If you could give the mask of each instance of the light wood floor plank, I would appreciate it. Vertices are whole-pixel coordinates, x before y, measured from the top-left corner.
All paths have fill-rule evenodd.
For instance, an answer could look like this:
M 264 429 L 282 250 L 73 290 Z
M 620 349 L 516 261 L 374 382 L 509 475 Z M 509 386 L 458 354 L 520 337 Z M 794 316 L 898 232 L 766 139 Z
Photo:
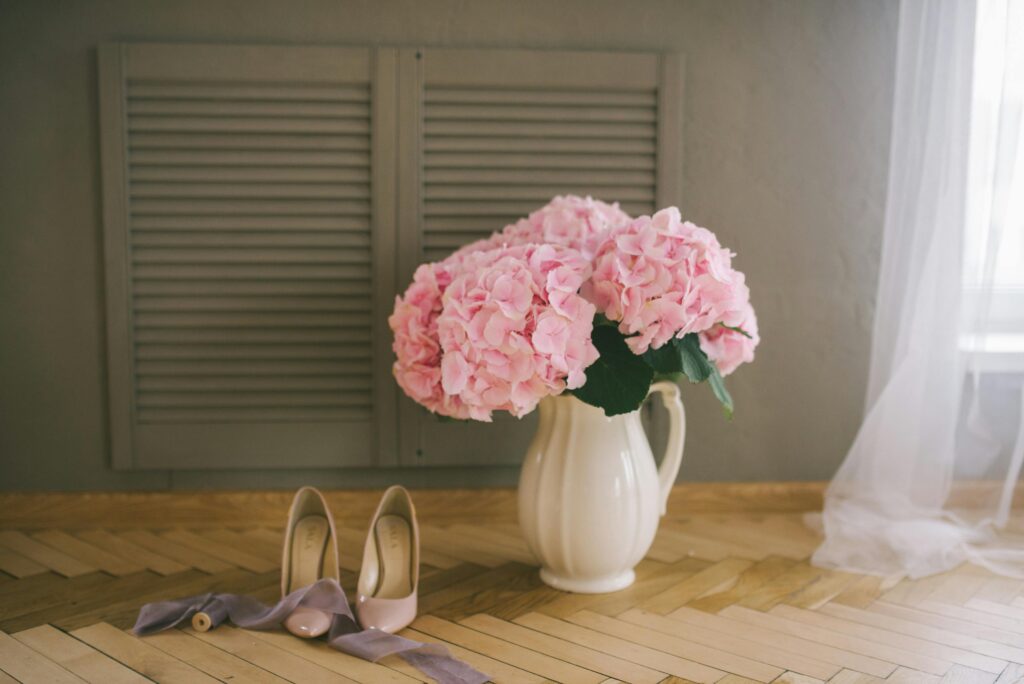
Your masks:
M 173 529 L 165 532 L 160 535 L 162 539 L 184 546 L 221 560 L 234 566 L 258 573 L 264 573 L 279 568 L 279 561 L 275 563 L 245 551 L 210 540 L 188 530 L 182 529 Z
M 808 585 L 817 582 L 827 571 L 803 563 L 799 563 L 767 582 L 760 588 L 746 596 L 737 604 L 747 608 L 764 611 L 782 602 Z
M 964 603 L 964 606 L 969 609 L 1001 616 L 1016 621 L 1024 627 L 1024 607 L 1019 607 L 1012 605 L 1007 605 L 983 599 L 972 598 Z
M 722 610 L 721 615 L 764 627 L 768 629 L 773 629 L 814 641 L 818 641 L 837 648 L 873 657 L 933 674 L 945 674 L 952 666 L 952 662 L 930 657 L 850 635 L 816 627 L 805 623 L 782 618 L 777 615 L 749 609 L 736 605 Z
M 236 681 L 253 682 L 259 684 L 278 684 L 288 681 L 229 653 L 192 636 L 179 629 L 172 629 L 145 637 L 144 642 L 222 681 Z
M 896 632 L 869 627 L 852 621 L 833 617 L 819 612 L 799 609 L 784 605 L 779 605 L 772 609 L 772 613 L 784 618 L 798 621 L 865 639 L 894 646 L 905 650 L 998 674 L 1007 666 L 1005 661 L 920 639 Z
M 630 610 L 619 616 L 621 620 L 672 636 L 682 638 L 777 667 L 785 671 L 792 671 L 818 679 L 827 680 L 839 672 L 840 667 L 805 655 L 768 646 L 724 632 L 710 631 L 692 626 L 663 616 L 639 610 Z
M 752 565 L 751 561 L 743 559 L 727 558 L 687 578 L 658 594 L 651 596 L 636 606 L 640 609 L 665 614 L 701 596 L 726 582 L 734 580 Z
M 99 623 L 70 632 L 73 636 L 139 673 L 157 682 L 169 684 L 215 684 L 217 680 L 192 666 L 106 623 Z
M 597 684 L 606 678 L 597 673 L 499 639 L 475 630 L 431 616 L 420 616 L 412 625 L 413 629 L 451 642 L 527 671 L 567 684 Z
M 98 684 L 142 684 L 149 681 L 137 673 L 75 638 L 48 625 L 42 625 L 11 635 L 16 639 L 86 681 Z
M 742 600 L 769 581 L 789 570 L 796 562 L 790 559 L 776 556 L 769 556 L 750 567 L 737 576 L 735 584 L 722 591 L 714 591 L 691 601 L 687 605 L 692 608 L 716 614 L 719 610 Z
M 684 529 L 679 525 L 686 524 L 673 521 L 664 521 L 659 529 L 659 535 L 663 536 L 667 543 L 675 544 L 678 549 L 686 554 L 715 562 L 731 557 L 757 561 L 763 559 L 770 554 L 763 551 L 712 537 L 701 536 L 690 530 Z
M 878 684 L 886 680 L 859 672 L 844 669 L 830 680 L 828 684 Z
M 521 669 L 479 653 L 474 652 L 452 643 L 407 627 L 400 635 L 413 640 L 428 643 L 435 643 L 445 646 L 454 657 L 464 661 L 479 671 L 491 677 L 493 681 L 499 684 L 540 684 L 547 681 L 544 677 Z
M 618 592 L 607 594 L 563 594 L 544 605 L 537 607 L 539 611 L 554 617 L 564 617 L 584 609 L 603 614 L 613 616 L 637 605 L 655 595 L 667 590 L 677 584 L 709 567 L 710 563 L 701 559 L 693 558 L 685 558 L 675 563 L 667 564 L 647 559 L 641 561 L 635 569 L 636 580 L 633 585 Z
M 1024 636 L 1024 626 L 1016 620 L 997 615 L 992 613 L 974 610 L 960 606 L 927 600 L 919 603 L 916 607 L 923 611 L 956 618 L 988 626 L 1018 635 Z
M 46 530 L 32 534 L 31 538 L 77 559 L 86 565 L 97 568 L 115 576 L 122 576 L 140 572 L 145 569 L 142 565 L 122 558 L 74 537 L 60 530 Z
M 781 668 L 774 666 L 686 639 L 664 633 L 628 622 L 586 611 L 582 611 L 566 618 L 569 621 L 584 627 L 704 664 L 726 672 L 750 678 L 760 682 L 770 682 L 785 671 Z
M 220 544 L 233 550 L 248 554 L 261 559 L 271 566 L 279 567 L 281 563 L 282 546 L 280 542 L 276 544 L 270 544 L 263 541 L 255 541 L 247 538 L 235 531 L 224 528 L 211 528 L 195 530 L 194 533 L 215 543 Z
M 949 616 L 885 602 L 878 602 L 869 606 L 865 610 L 880 614 L 974 637 L 1019 648 L 1024 648 L 1024 635 L 1014 633 L 982 624 Z
M 162 538 L 150 531 L 141 529 L 139 530 L 125 530 L 117 533 L 118 535 L 130 542 L 158 554 L 163 555 L 189 567 L 211 574 L 222 572 L 230 569 L 235 566 L 186 546 L 178 544 Z
M 0 668 L 9 675 L 22 682 L 29 683 L 66 684 L 83 682 L 84 680 L 65 669 L 39 652 L 22 643 L 5 633 L 0 632 Z
M 1024 604 L 1020 603 L 1019 595 L 1022 589 L 1022 584 L 1020 580 L 1001 578 L 994 578 L 986 581 L 972 598 L 982 599 L 1005 604 L 1016 605 L 1024 608 Z
M 529 550 L 521 539 L 514 539 L 492 531 L 470 525 L 456 525 L 446 528 L 449 532 L 460 535 L 479 549 L 497 556 L 525 564 L 536 566 L 540 564 Z
M 943 679 L 937 676 L 906 668 L 900 667 L 891 675 L 887 681 L 891 684 L 936 684 Z M 954 665 L 946 676 L 953 672 L 957 666 Z
M 7 573 L 18 579 L 21 579 L 48 572 L 48 568 L 6 547 L 0 546 L 0 571 Z
M 822 606 L 820 612 L 839 618 L 856 622 L 883 630 L 893 631 L 999 659 L 1024 664 L 1024 649 L 1017 648 L 932 626 L 922 625 L 913 621 L 904 620 L 869 611 L 864 611 L 838 604 Z
M 460 621 L 460 624 L 537 652 L 543 653 L 593 671 L 633 684 L 655 684 L 666 677 L 667 673 L 656 671 L 644 666 L 538 632 L 518 624 L 498 619 L 486 614 L 478 614 Z
M 201 633 L 188 630 L 183 630 L 188 634 L 287 680 L 313 684 L 336 684 L 342 682 L 353 682 L 354 680 L 320 666 L 310 661 L 287 652 L 256 637 L 253 633 L 226 625 L 222 625 L 216 629 Z
M 331 648 L 325 641 L 317 639 L 301 640 L 283 631 L 251 631 L 245 633 L 251 636 L 320 666 L 356 681 L 368 684 L 410 684 L 415 681 L 420 681 L 420 676 L 414 679 L 382 665 L 369 662 L 341 652 Z
M 17 553 L 66 577 L 75 577 L 97 571 L 96 567 L 82 562 L 62 552 L 34 540 L 19 531 L 9 530 L 1 530 L 0 535 L 0 545 Z
M 189 566 L 177 562 L 165 556 L 158 554 L 102 529 L 82 530 L 74 535 L 86 542 L 103 549 L 124 559 L 136 561 L 157 574 L 164 575 L 171 575 L 189 570 Z
M 456 533 L 431 525 L 420 525 L 421 542 L 423 546 L 455 558 L 487 567 L 497 567 L 507 563 L 511 559 L 478 549 L 473 542 Z
M 709 630 L 713 633 L 732 634 L 780 650 L 810 655 L 819 660 L 844 668 L 855 670 L 882 678 L 888 677 L 895 669 L 895 665 L 878 659 L 829 646 L 820 642 L 805 639 L 788 634 L 717 615 L 711 615 L 691 608 L 683 607 L 670 614 L 669 618 L 685 622 L 696 628 Z
M 624 640 L 540 613 L 531 613 L 516 618 L 514 622 L 542 633 L 592 649 L 607 653 L 634 663 L 640 663 L 683 679 L 704 684 L 719 681 L 725 673 L 705 665 L 628 641 Z

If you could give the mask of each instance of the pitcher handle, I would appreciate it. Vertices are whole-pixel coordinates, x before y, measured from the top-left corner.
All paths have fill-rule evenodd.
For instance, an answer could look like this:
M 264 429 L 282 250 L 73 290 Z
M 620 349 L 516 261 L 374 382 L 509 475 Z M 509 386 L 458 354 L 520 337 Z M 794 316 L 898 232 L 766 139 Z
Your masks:
M 681 465 L 685 436 L 685 412 L 681 399 L 679 387 L 675 383 L 668 381 L 660 381 L 651 385 L 648 393 L 648 397 L 655 392 L 659 394 L 670 419 L 669 432 L 665 453 L 659 468 L 658 473 L 660 492 L 660 515 L 664 516 L 666 512 L 667 502 Z

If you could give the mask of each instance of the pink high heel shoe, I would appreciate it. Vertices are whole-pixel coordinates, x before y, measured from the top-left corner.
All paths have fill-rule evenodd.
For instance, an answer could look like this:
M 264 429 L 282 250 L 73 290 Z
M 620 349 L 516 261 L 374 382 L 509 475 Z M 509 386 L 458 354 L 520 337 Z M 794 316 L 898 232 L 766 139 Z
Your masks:
M 419 533 L 415 510 L 408 491 L 400 486 L 392 486 L 385 492 L 371 521 L 364 551 L 363 562 L 357 588 L 356 613 L 360 623 L 366 629 L 376 629 L 390 633 L 397 632 L 410 624 L 416 618 L 419 565 Z
M 321 493 L 313 487 L 303 487 L 296 492 L 290 511 L 283 544 L 281 588 L 283 597 L 296 590 L 310 585 L 323 578 L 340 580 L 337 539 L 333 518 Z M 299 606 L 284 621 L 285 628 L 294 635 L 304 638 L 314 638 L 326 633 L 331 626 L 332 616 L 320 610 Z

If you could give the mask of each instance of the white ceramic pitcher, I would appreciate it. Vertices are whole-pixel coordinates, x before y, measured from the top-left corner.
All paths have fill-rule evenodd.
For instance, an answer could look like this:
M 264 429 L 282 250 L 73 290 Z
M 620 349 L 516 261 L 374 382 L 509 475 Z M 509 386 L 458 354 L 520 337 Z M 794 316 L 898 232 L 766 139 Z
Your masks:
M 603 410 L 584 403 L 569 394 L 544 399 L 540 405 L 540 420 L 536 434 L 528 449 L 520 477 L 518 499 L 520 527 L 531 550 L 542 563 L 540 577 L 546 584 L 561 590 L 583 593 L 613 592 L 634 583 L 634 566 L 644 557 L 652 542 L 681 463 L 685 434 L 685 416 L 678 387 L 672 382 L 657 382 L 649 390 L 660 395 L 671 419 L 665 457 L 657 469 L 638 411 L 613 417 L 604 416 Z

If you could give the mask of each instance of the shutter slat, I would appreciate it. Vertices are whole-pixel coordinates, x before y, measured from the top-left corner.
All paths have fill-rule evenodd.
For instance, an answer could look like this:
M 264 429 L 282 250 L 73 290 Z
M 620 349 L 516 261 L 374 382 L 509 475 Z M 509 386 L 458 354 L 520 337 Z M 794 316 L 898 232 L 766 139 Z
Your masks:
M 232 232 L 211 231 L 197 232 L 156 231 L 142 232 L 132 236 L 132 245 L 136 247 L 228 247 L 232 248 L 263 247 L 295 248 L 302 247 L 333 248 L 357 248 L 370 249 L 370 236 L 364 233 L 332 232 L 313 232 L 293 230 L 292 231 Z
M 575 107 L 514 105 L 510 104 L 494 105 L 466 104 L 439 104 L 429 107 L 427 121 L 522 121 L 567 122 L 648 123 L 653 124 L 656 120 L 656 113 L 653 107 L 629 108 L 598 106 Z
M 636 91 L 632 92 L 614 91 L 607 92 L 577 91 L 566 89 L 549 90 L 543 89 L 506 89 L 481 87 L 469 88 L 455 88 L 433 87 L 426 90 L 424 99 L 427 104 L 473 104 L 477 103 L 569 105 L 627 108 L 632 107 L 649 108 L 657 104 L 656 93 L 651 91 Z
M 265 215 L 270 214 L 290 216 L 330 215 L 337 216 L 368 216 L 370 211 L 369 200 L 362 201 L 352 200 L 345 201 L 311 200 L 292 201 L 282 200 L 261 200 L 256 198 L 245 200 L 185 199 L 180 200 L 139 198 L 131 201 L 131 211 L 133 215 Z
M 184 362 L 177 360 L 162 360 L 158 361 L 140 360 L 137 366 L 137 372 L 140 376 L 153 377 L 206 377 L 249 377 L 272 376 L 280 377 L 325 376 L 348 376 L 363 377 L 365 361 L 318 360 L 313 359 L 273 361 L 257 360 L 243 360 L 227 361 L 220 359 L 207 359 Z
M 141 408 L 169 407 L 194 409 L 203 408 L 231 408 L 235 409 L 253 407 L 265 408 L 288 407 L 322 407 L 369 406 L 367 400 L 357 392 L 355 396 L 347 396 L 347 392 L 332 390 L 327 390 L 320 392 L 283 392 L 251 391 L 243 393 L 238 392 L 148 392 L 140 395 L 137 401 Z
M 365 264 L 369 257 L 369 250 L 302 248 L 280 249 L 217 247 L 208 246 L 196 249 L 183 249 L 159 247 L 136 247 L 133 251 L 133 261 L 137 264 L 281 264 Z
M 300 184 L 257 183 L 240 184 L 236 183 L 203 184 L 185 183 L 156 183 L 141 182 L 133 184 L 131 198 L 172 198 L 189 200 L 211 198 L 244 198 L 309 199 L 345 198 L 350 199 L 365 198 L 369 191 L 369 185 L 351 184 L 306 183 Z
M 139 312 L 214 311 L 230 311 L 280 312 L 284 311 L 321 312 L 370 311 L 369 305 L 365 299 L 302 296 L 302 297 L 267 296 L 259 297 L 227 297 L 210 295 L 212 296 L 170 297 L 136 296 L 135 301 L 135 310 Z
M 571 152 L 593 154 L 656 154 L 656 144 L 654 139 L 644 137 L 638 138 L 532 138 L 524 136 L 507 138 L 496 137 L 446 136 L 427 138 L 424 142 L 424 149 L 429 152 L 461 151 L 478 152 L 523 152 L 544 153 Z
M 544 185 L 537 186 L 524 184 L 520 185 L 501 185 L 485 186 L 446 184 L 437 184 L 429 190 L 431 197 L 438 199 L 452 199 L 530 200 L 538 207 L 548 202 L 551 198 L 550 186 Z M 617 185 L 598 186 L 593 184 L 564 185 L 561 192 L 579 195 L 596 194 L 602 196 L 612 196 L 621 201 L 653 202 L 655 198 L 654 188 Z
M 371 414 L 371 406 L 367 404 L 348 407 L 286 406 L 275 406 L 270 408 L 252 407 L 237 409 L 218 407 L 216 411 L 211 411 L 209 407 L 189 409 L 169 408 L 165 407 L 154 409 L 141 408 L 138 412 L 140 422 L 150 424 L 248 423 L 257 422 L 263 424 L 286 423 L 294 423 L 302 421 L 323 422 L 366 422 Z
M 355 360 L 362 364 L 371 359 L 371 351 L 363 345 L 343 344 L 321 345 L 313 344 L 233 345 L 220 345 L 196 343 L 175 345 L 155 344 L 139 344 L 137 358 L 141 369 L 143 363 L 173 360 L 186 360 L 180 367 L 189 368 L 201 363 L 216 362 L 219 368 L 229 369 L 240 363 L 258 361 L 271 368 L 277 368 L 285 364 L 332 363 L 343 363 L 347 360 Z
M 203 100 L 173 100 L 132 97 L 128 100 L 127 111 L 129 115 L 146 116 L 210 116 L 332 118 L 369 120 L 369 103 L 338 103 L 279 101 L 266 102 L 261 100 L 241 102 L 214 98 Z
M 152 376 L 139 373 L 138 387 L 141 391 L 157 393 L 183 393 L 196 394 L 205 393 L 264 392 L 299 392 L 306 391 L 329 392 L 370 391 L 371 380 L 365 376 L 350 377 L 342 375 L 319 375 L 312 377 L 292 374 L 263 377 L 250 375 L 246 376 Z
M 245 422 L 369 420 L 372 414 L 372 307 L 370 89 L 366 86 L 281 83 L 217 83 L 129 81 L 126 102 L 128 204 L 136 415 L 141 423 Z
M 129 132 L 171 131 L 178 132 L 194 131 L 213 132 L 317 133 L 346 134 L 362 134 L 369 135 L 369 121 L 361 119 L 276 117 L 219 117 L 138 115 L 129 119 Z
M 255 149 L 251 150 L 228 150 L 222 151 L 174 149 L 172 150 L 140 150 L 131 152 L 131 160 L 133 167 L 146 166 L 177 166 L 200 167 L 205 165 L 268 166 L 273 167 L 280 166 L 317 167 L 323 166 L 368 168 L 369 154 L 365 152 L 341 150 L 273 151 Z
M 431 154 L 425 162 L 425 169 L 452 168 L 522 169 L 526 173 L 536 170 L 559 169 L 600 169 L 653 170 L 655 166 L 655 158 L 651 155 L 589 155 L 560 153 L 556 154 L 526 154 L 510 153 L 497 155 L 491 152 L 478 154 L 468 153 L 445 153 L 439 152 Z
M 319 280 L 294 280 L 280 279 L 272 281 L 233 280 L 188 278 L 184 280 L 166 279 L 153 279 L 136 283 L 135 292 L 136 297 L 181 295 L 200 296 L 223 296 L 230 295 L 251 297 L 268 296 L 302 295 L 309 297 L 343 297 L 366 296 L 372 293 L 372 286 L 368 280 L 359 278 L 344 280 L 327 278 Z
M 135 320 L 138 329 L 155 328 L 280 328 L 289 329 L 312 328 L 348 328 L 357 329 L 369 325 L 370 315 L 368 311 L 323 312 L 289 312 L 273 311 L 256 313 L 243 311 L 203 311 L 153 312 L 136 309 Z
M 431 120 L 428 118 L 425 123 L 426 135 L 526 137 L 552 137 L 585 138 L 606 136 L 614 138 L 635 137 L 651 139 L 655 138 L 656 128 L 654 124 L 641 124 L 625 123 L 621 124 L 584 122 L 578 123 L 516 122 L 463 121 Z
M 205 182 L 236 183 L 248 181 L 298 184 L 310 182 L 317 183 L 369 183 L 369 170 L 361 166 L 347 167 L 299 167 L 291 166 L 269 167 L 235 166 L 212 166 L 142 166 L 133 168 L 130 177 L 132 182 L 160 181 L 183 182 Z
M 369 151 L 369 141 L 365 135 L 327 135 L 275 134 L 271 133 L 257 134 L 232 132 L 226 133 L 181 133 L 165 132 L 141 133 L 136 132 L 128 135 L 128 146 L 133 151 L 159 149 L 226 150 L 240 149 L 245 150 L 336 150 Z
M 245 84 L 234 82 L 210 82 L 139 80 L 129 79 L 128 83 L 132 98 L 160 98 L 174 100 L 273 100 L 323 102 L 351 102 L 362 103 L 370 101 L 368 85 L 341 84 L 331 85 L 299 85 L 292 83 L 255 83 Z
M 136 280 L 183 280 L 206 279 L 241 280 L 337 280 L 341 279 L 356 280 L 367 280 L 372 276 L 369 264 L 341 265 L 326 267 L 318 265 L 290 264 L 238 265 L 202 265 L 190 264 L 164 265 L 136 264 L 134 268 Z
M 254 216 L 248 215 L 198 216 L 179 215 L 175 216 L 141 216 L 133 217 L 133 230 L 139 231 L 266 231 L 312 230 L 321 231 L 354 231 L 369 234 L 369 221 L 367 217 L 349 216 L 330 217 L 314 216 Z
M 486 186 L 540 185 L 562 187 L 572 184 L 597 187 L 620 186 L 653 187 L 654 177 L 654 170 L 623 170 L 619 169 L 593 170 L 588 168 L 542 169 L 476 169 L 470 170 L 442 168 L 431 168 L 424 171 L 424 181 L 426 185 L 457 184 L 461 187 Z
M 243 328 L 213 329 L 187 328 L 170 329 L 164 328 L 138 329 L 135 334 L 136 342 L 140 344 L 152 343 L 173 345 L 198 343 L 235 345 L 254 344 L 320 344 L 369 343 L 371 338 L 369 330 L 332 328 L 328 329 L 296 328 L 286 329 L 247 329 Z

